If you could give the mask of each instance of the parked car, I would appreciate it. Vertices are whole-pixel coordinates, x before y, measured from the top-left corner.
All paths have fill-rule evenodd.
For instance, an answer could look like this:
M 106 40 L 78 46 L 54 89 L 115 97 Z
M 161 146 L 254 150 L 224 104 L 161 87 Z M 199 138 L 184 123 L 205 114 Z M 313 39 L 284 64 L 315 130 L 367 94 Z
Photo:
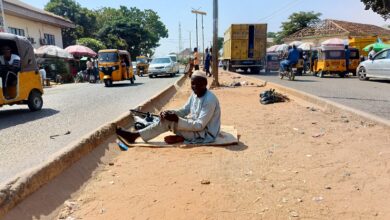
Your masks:
M 374 56 L 373 60 L 367 60 L 365 61 L 360 63 L 356 70 L 358 74 L 359 79 L 362 80 L 368 80 L 371 78 L 383 78 L 390 79 L 390 49 L 385 49 Z
M 176 74 L 179 74 L 179 67 L 180 69 L 179 64 L 177 60 L 177 56 L 174 54 L 170 54 L 169 56 L 171 59 L 175 64 L 174 66 L 175 70 L 174 70 Z
M 148 76 L 151 78 L 158 76 L 164 75 L 175 76 L 177 72 L 177 71 L 175 67 L 175 62 L 168 56 L 165 57 L 159 57 L 152 59 L 152 60 L 149 66 L 149 72 Z

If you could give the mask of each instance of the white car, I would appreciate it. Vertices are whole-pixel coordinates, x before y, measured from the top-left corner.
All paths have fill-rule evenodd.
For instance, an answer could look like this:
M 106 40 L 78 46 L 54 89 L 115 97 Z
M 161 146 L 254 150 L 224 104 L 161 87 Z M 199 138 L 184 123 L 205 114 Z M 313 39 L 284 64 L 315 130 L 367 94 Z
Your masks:
M 176 75 L 177 71 L 175 67 L 175 62 L 168 56 L 165 57 L 159 57 L 152 59 L 152 60 L 149 66 L 148 75 L 151 78 L 161 75 L 168 75 L 172 77 L 173 77 Z
M 361 62 L 357 68 L 357 74 L 360 80 L 368 80 L 371 78 L 383 78 L 390 79 L 390 49 L 385 49 L 380 52 L 374 56 L 373 60 L 367 60 L 363 62 Z
M 179 64 L 177 58 L 178 57 L 174 54 L 170 54 L 169 56 L 171 59 L 175 64 L 175 66 L 174 66 L 176 74 L 179 74 Z

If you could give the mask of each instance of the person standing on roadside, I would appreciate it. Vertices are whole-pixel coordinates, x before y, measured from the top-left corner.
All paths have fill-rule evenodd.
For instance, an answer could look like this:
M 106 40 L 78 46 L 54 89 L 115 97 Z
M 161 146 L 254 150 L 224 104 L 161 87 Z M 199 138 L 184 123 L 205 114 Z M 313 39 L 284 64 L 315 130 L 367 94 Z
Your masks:
M 196 46 L 194 49 L 194 55 L 193 53 L 194 57 L 194 68 L 195 72 L 197 70 L 199 70 L 200 58 L 200 56 L 198 52 L 198 48 Z
M 206 55 L 204 66 L 204 70 L 206 73 L 206 75 L 210 77 L 211 75 L 210 71 L 211 57 L 211 53 L 210 55 L 209 50 L 207 47 L 205 51 L 205 57 Z
M 345 53 L 346 69 L 345 74 L 348 75 L 349 73 L 350 56 L 351 53 L 349 48 L 348 45 L 345 45 Z
M 369 48 L 368 59 L 369 60 L 373 60 L 373 59 L 376 54 L 376 53 L 372 46 Z
M 92 73 L 93 68 L 93 64 L 90 57 L 89 59 L 88 57 L 87 63 L 86 61 L 87 71 L 88 79 L 89 77 Z
M 46 77 L 47 74 L 45 68 L 43 65 L 40 65 L 39 72 L 41 76 L 41 82 L 43 86 L 45 83 L 44 84 Z

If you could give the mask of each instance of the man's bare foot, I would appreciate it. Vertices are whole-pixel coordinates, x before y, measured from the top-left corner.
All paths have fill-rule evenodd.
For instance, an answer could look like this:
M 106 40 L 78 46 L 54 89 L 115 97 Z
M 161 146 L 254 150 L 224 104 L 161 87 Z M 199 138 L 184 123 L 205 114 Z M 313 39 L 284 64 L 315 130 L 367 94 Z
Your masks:
M 126 131 L 119 127 L 117 127 L 116 130 L 116 134 L 126 141 L 128 143 L 135 143 L 135 141 L 139 136 L 140 138 L 140 134 L 136 132 L 132 132 Z
M 184 142 L 184 138 L 182 136 L 174 135 L 170 135 L 165 137 L 164 136 L 164 141 L 168 144 L 174 144 Z

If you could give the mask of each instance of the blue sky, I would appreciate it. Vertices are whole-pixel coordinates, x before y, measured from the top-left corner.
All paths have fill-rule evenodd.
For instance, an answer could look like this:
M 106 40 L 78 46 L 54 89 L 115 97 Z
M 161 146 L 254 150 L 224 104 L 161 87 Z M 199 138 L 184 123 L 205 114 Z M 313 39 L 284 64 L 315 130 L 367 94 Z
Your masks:
M 385 21 L 378 15 L 370 11 L 364 10 L 364 5 L 358 0 L 253 0 L 219 0 L 219 35 L 223 37 L 223 33 L 231 23 L 268 23 L 268 31 L 278 31 L 282 22 L 287 20 L 288 16 L 294 12 L 305 11 L 312 11 L 322 13 L 321 19 L 335 19 L 372 24 L 380 26 L 389 25 L 390 21 Z M 92 9 L 96 9 L 107 6 L 116 8 L 122 5 L 130 7 L 137 7 L 141 9 L 151 9 L 156 11 L 169 30 L 169 38 L 160 41 L 161 46 L 156 51 L 156 55 L 162 55 L 166 53 L 178 51 L 179 31 L 179 22 L 181 23 L 183 47 L 189 47 L 189 33 L 191 30 L 192 38 L 192 47 L 196 46 L 195 27 L 195 15 L 191 13 L 191 9 L 199 9 L 208 13 L 204 18 L 205 42 L 205 46 L 209 46 L 212 39 L 212 0 L 109 0 L 77 0 L 81 5 Z M 21 0 L 38 8 L 42 8 L 49 0 Z M 199 47 L 202 48 L 201 25 L 199 16 L 199 26 L 198 39 Z

